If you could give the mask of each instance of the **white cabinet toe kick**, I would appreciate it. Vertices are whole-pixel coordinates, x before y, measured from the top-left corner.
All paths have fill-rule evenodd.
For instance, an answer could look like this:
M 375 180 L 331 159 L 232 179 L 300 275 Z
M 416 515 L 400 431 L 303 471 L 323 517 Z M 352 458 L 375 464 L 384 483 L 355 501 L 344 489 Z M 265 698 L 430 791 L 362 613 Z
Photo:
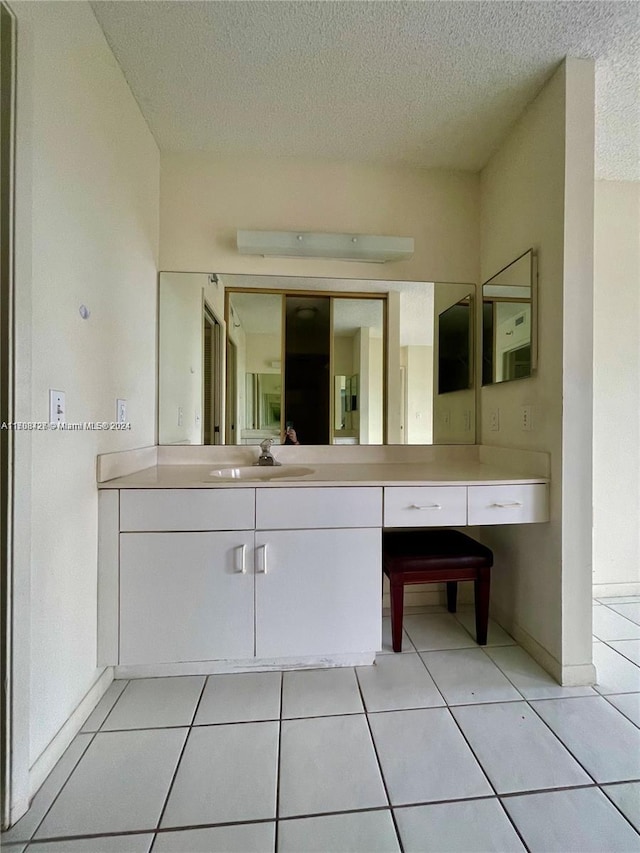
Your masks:
M 381 543 L 383 527 L 416 527 L 530 523 L 548 520 L 548 486 L 545 482 L 511 485 L 371 486 L 211 489 L 106 489 L 99 491 L 98 664 L 117 666 L 116 674 L 131 677 L 371 664 L 381 647 L 382 576 Z

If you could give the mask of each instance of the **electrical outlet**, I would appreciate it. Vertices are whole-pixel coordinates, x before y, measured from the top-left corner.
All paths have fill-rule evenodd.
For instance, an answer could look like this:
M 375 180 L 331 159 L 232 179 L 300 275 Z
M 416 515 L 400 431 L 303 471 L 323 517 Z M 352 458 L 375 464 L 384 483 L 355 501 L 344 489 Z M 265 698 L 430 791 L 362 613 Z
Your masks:
M 443 426 L 448 429 L 450 428 L 451 420 L 450 410 L 444 409 L 441 413 L 441 418 Z
M 500 422 L 499 409 L 495 409 L 490 412 L 490 422 L 489 427 L 491 431 L 499 431 L 500 427 Z
M 123 424 L 127 422 L 127 401 L 124 399 L 117 399 L 116 404 L 116 423 Z
M 471 410 L 465 410 L 463 414 L 463 428 L 465 432 L 466 432 L 471 430 Z
M 61 391 L 50 389 L 49 394 L 49 423 L 58 424 L 64 424 L 66 419 L 66 406 L 65 393 Z
M 521 429 L 524 431 L 532 431 L 532 406 L 521 406 Z
M 177 412 L 177 424 L 178 426 L 182 426 L 184 417 L 183 407 L 179 406 L 178 405 Z

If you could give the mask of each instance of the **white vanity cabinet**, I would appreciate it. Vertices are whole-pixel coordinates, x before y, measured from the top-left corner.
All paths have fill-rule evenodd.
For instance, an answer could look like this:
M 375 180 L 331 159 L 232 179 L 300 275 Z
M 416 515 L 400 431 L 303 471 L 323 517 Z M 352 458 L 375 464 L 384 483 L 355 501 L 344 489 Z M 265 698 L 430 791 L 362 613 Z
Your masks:
M 208 660 L 252 658 L 254 652 L 254 588 L 252 564 L 255 510 L 254 489 L 219 491 L 200 489 L 148 490 L 121 490 L 119 504 L 119 587 L 118 618 L 119 628 L 117 662 L 122 665 L 177 663 Z
M 469 488 L 468 507 L 468 525 L 497 525 L 545 522 L 549 520 L 549 488 L 547 484 L 515 484 L 505 485 L 498 484 L 487 486 L 475 486 Z
M 100 501 L 99 618 L 98 663 L 133 668 L 166 665 L 230 662 L 233 669 L 277 665 L 278 659 L 286 659 L 286 665 L 317 665 L 346 662 L 365 663 L 381 646 L 381 557 L 382 489 L 376 487 L 302 488 L 266 488 L 228 489 L 139 489 L 102 491 Z
M 464 526 L 467 522 L 467 488 L 463 486 L 454 486 L 432 487 L 416 486 L 412 487 L 387 487 L 384 491 L 384 527 L 421 527 L 444 526 Z
M 254 655 L 254 592 L 253 571 L 247 566 L 253 551 L 253 531 L 227 532 L 164 532 L 122 533 L 120 537 L 120 600 L 119 663 L 125 665 L 250 658 Z
M 507 484 L 497 483 L 493 485 L 388 487 L 384 488 L 384 527 L 478 526 L 535 523 L 549 521 L 549 487 L 547 483 L 523 483 Z
M 382 568 L 382 528 L 517 524 L 548 521 L 548 482 L 471 481 L 466 483 L 292 485 L 202 488 L 108 488 L 100 491 L 98 622 L 98 665 L 117 665 L 125 677 L 182 673 L 369 664 L 381 646 Z
M 258 489 L 256 496 L 256 528 L 256 539 L 256 657 L 273 658 L 296 656 L 311 657 L 369 652 L 381 649 L 381 550 L 382 490 L 377 487 Z

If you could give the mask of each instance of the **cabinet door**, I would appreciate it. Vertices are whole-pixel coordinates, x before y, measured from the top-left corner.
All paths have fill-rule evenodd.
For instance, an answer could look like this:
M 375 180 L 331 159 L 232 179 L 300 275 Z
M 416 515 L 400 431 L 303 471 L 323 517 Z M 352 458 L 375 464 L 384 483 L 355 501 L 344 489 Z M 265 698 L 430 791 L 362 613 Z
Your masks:
M 125 533 L 120 535 L 120 664 L 141 664 L 247 658 L 254 655 L 253 600 L 254 596 L 253 551 L 253 531 L 232 532 L 152 533 Z
M 256 653 L 258 658 L 309 656 L 374 651 L 381 647 L 381 529 L 328 529 L 324 530 L 282 530 L 256 532 Z

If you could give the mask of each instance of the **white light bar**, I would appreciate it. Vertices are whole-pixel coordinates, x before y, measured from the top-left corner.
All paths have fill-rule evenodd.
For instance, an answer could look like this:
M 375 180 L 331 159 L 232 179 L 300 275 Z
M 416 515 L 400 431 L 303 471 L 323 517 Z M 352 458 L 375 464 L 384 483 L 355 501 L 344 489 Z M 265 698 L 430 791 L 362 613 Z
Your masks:
M 237 246 L 240 254 L 287 257 L 326 258 L 379 263 L 409 259 L 414 253 L 414 238 L 370 235 L 301 232 L 257 231 L 237 230 Z

